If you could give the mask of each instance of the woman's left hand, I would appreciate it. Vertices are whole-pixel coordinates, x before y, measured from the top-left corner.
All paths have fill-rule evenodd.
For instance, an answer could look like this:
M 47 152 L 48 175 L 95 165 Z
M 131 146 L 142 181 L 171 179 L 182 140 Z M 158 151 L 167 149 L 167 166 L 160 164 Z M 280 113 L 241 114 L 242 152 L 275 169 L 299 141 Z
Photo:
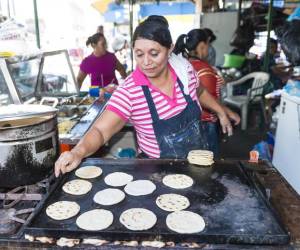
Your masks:
M 227 133 L 229 137 L 230 136 L 233 134 L 233 129 L 230 121 L 225 113 L 221 113 L 223 114 L 219 114 L 218 116 L 222 129 L 222 130 L 224 134 Z

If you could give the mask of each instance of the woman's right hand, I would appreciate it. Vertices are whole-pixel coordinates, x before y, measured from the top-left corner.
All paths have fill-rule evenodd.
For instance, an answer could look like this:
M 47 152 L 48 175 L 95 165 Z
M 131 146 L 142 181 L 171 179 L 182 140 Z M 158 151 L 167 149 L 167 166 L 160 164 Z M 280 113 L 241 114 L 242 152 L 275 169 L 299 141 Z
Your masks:
M 82 159 L 82 158 L 80 155 L 73 151 L 67 151 L 63 153 L 62 153 L 57 161 L 56 160 L 55 167 L 55 176 L 58 177 L 61 173 L 64 174 L 73 170 L 81 163 Z

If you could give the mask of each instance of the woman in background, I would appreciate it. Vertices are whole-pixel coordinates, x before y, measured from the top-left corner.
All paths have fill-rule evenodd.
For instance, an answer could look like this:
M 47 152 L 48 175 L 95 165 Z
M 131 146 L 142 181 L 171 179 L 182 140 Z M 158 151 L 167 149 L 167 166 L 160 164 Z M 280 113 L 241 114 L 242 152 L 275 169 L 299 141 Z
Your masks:
M 197 76 L 201 84 L 216 100 L 220 100 L 220 88 L 224 81 L 222 77 L 218 75 L 216 71 L 206 60 L 208 53 L 209 44 L 207 34 L 204 30 L 198 29 L 193 29 L 187 34 L 183 34 L 178 38 L 173 52 L 176 54 L 181 54 L 188 59 L 193 66 L 197 73 Z M 214 155 L 219 156 L 219 141 L 218 118 L 216 114 L 210 110 L 209 110 L 204 107 L 202 110 L 201 119 L 208 138 L 209 149 L 214 152 Z M 223 108 L 230 119 L 234 121 L 235 125 L 239 124 L 240 120 L 240 116 L 225 106 Z
M 126 79 L 126 74 L 125 70 L 123 66 L 119 61 L 114 54 L 107 51 L 107 47 L 106 40 L 103 34 L 97 33 L 88 38 L 86 42 L 87 46 L 91 45 L 93 51 L 90 55 L 83 59 L 80 65 L 80 69 L 77 77 L 77 81 L 79 89 L 81 88 L 83 82 L 87 75 L 90 75 L 91 81 L 91 86 L 97 86 L 101 88 L 105 87 L 110 84 L 118 84 L 118 82 L 115 73 L 115 69 L 119 72 L 122 78 Z

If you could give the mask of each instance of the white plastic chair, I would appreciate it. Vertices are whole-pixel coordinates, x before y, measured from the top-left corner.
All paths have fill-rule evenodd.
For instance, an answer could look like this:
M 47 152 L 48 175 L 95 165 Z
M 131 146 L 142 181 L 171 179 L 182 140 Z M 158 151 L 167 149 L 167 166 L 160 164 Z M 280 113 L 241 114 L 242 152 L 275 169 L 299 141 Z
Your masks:
M 264 85 L 268 82 L 270 77 L 268 73 L 262 72 L 254 72 L 247 75 L 236 81 L 226 83 L 226 89 L 227 95 L 223 101 L 225 104 L 239 108 L 241 111 L 241 126 L 242 130 L 247 130 L 247 125 L 249 105 L 259 103 L 263 113 L 265 119 L 266 119 L 264 106 L 263 93 L 263 89 Z M 254 78 L 251 86 L 248 90 L 246 95 L 233 95 L 233 86 L 244 84 L 248 80 Z

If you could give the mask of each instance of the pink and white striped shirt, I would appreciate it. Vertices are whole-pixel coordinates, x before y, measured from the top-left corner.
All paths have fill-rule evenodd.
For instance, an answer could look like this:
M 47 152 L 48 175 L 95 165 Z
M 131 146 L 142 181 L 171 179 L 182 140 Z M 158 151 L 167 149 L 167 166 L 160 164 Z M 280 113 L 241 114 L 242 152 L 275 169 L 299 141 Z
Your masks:
M 151 158 L 160 158 L 160 149 L 154 132 L 152 123 L 153 123 L 150 112 L 142 87 L 144 85 L 148 86 L 156 108 L 160 119 L 164 119 L 166 120 L 178 114 L 185 109 L 187 103 L 177 82 L 177 77 L 172 67 L 168 65 L 170 69 L 173 80 L 173 96 L 169 97 L 163 93 L 157 88 L 151 84 L 147 78 L 138 68 L 126 78 L 125 82 L 115 90 L 108 103 L 106 109 L 111 111 L 120 116 L 123 120 L 131 123 L 134 127 L 136 131 L 139 150 L 140 153 L 142 151 Z M 197 96 L 196 91 L 199 84 L 194 70 L 191 65 L 188 71 L 189 79 L 189 92 L 193 100 L 197 100 L 198 105 L 200 106 Z

